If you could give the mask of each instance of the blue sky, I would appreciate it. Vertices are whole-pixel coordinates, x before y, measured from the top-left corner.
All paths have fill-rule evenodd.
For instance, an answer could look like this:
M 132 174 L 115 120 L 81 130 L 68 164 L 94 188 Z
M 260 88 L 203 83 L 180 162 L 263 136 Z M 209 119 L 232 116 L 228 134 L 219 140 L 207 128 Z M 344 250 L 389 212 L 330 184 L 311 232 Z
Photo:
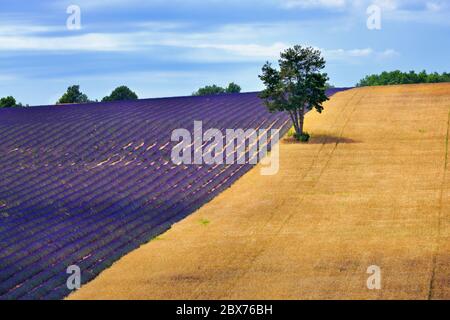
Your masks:
M 295 44 L 308 45 L 321 49 L 326 59 L 330 82 L 338 86 L 351 86 L 367 74 L 396 69 L 405 70 L 450 71 L 450 1 L 434 0 L 219 0 L 125 0 L 73 0 L 69 1 L 33 0 L 0 0 L 0 97 L 13 94 L 19 102 L 32 105 L 54 103 L 69 85 L 76 84 L 92 99 L 100 99 L 118 85 L 127 85 L 142 98 L 183 95 L 190 94 L 202 85 L 212 84 L 225 85 L 232 81 L 241 85 L 244 91 L 260 90 L 262 86 L 257 76 L 265 60 L 276 62 L 280 51 Z M 78 5 L 81 11 L 81 30 L 69 30 L 65 24 L 69 16 L 66 11 L 69 5 Z M 374 4 L 381 10 L 381 30 L 367 29 L 368 7 Z

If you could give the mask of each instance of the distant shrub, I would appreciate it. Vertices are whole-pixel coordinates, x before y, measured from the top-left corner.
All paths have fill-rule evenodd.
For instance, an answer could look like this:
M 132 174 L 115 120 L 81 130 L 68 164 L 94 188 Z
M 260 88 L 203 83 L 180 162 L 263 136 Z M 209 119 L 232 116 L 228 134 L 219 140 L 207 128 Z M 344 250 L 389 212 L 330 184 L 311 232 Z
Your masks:
M 231 82 L 225 90 L 226 93 L 240 93 L 241 91 L 241 87 L 235 83 L 233 82 Z
M 199 89 L 191 95 L 195 96 L 212 95 L 227 93 L 240 93 L 241 91 L 241 87 L 233 82 L 232 82 L 230 83 L 229 83 L 228 87 L 224 88 L 216 85 L 215 84 L 203 87 Z
M 120 86 L 115 89 L 114 89 L 110 95 L 103 98 L 102 100 L 103 102 L 112 101 L 136 100 L 138 99 L 138 95 L 126 86 Z
M 450 73 L 445 73 L 440 74 L 435 72 L 429 74 L 425 71 L 418 73 L 414 71 L 406 72 L 402 72 L 397 70 L 390 72 L 383 72 L 379 74 L 368 75 L 357 84 L 358 87 L 369 86 L 393 85 L 406 84 L 433 83 L 450 82 Z
M 16 107 L 23 106 L 19 103 L 17 103 L 15 98 L 11 96 L 7 96 L 0 99 L 0 108 L 5 108 Z
M 89 100 L 86 94 L 82 93 L 80 90 L 80 86 L 78 85 L 74 85 L 69 87 L 68 87 L 67 91 L 63 95 L 58 101 L 57 104 L 79 103 L 85 103 L 89 102 Z
M 295 130 L 296 129 L 293 128 L 289 129 L 289 130 L 287 134 L 287 137 L 292 138 L 290 137 L 294 137 L 295 133 Z
M 301 133 L 303 134 L 299 134 L 295 133 L 293 136 L 295 139 L 301 142 L 307 143 L 310 139 L 310 134 L 306 132 Z

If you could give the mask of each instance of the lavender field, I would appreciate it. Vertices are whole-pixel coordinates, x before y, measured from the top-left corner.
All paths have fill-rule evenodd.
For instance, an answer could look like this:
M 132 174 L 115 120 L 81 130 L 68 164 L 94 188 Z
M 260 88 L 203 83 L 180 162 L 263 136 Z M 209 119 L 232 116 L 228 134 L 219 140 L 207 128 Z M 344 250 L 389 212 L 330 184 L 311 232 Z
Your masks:
M 291 126 L 289 118 L 286 114 L 268 112 L 256 93 L 211 96 L 168 98 L 78 105 L 48 106 L 0 110 L 0 234 L 0 299 L 49 299 L 62 298 L 69 294 L 66 284 L 67 276 L 66 267 L 77 264 L 82 270 L 82 283 L 86 283 L 122 256 L 165 231 L 175 222 L 185 217 L 226 189 L 254 165 L 249 164 L 219 165 L 175 165 L 171 160 L 171 151 L 175 143 L 170 140 L 173 129 L 186 128 L 192 132 L 194 120 L 202 120 L 204 129 L 251 128 L 278 129 L 283 135 Z M 328 92 L 331 96 L 337 89 Z

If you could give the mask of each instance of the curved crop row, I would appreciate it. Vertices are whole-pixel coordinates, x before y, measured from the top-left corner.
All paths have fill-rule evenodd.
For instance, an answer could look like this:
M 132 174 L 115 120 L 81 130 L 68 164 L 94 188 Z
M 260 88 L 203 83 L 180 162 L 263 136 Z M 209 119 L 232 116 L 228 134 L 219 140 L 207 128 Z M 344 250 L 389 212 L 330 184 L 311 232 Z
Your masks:
M 278 129 L 283 135 L 291 125 L 287 115 L 278 113 L 270 114 L 255 93 L 198 97 L 187 97 L 63 106 L 47 106 L 24 109 L 0 110 L 0 256 L 0 299 L 41 299 L 62 298 L 68 294 L 66 268 L 71 265 L 81 266 L 83 283 L 90 280 L 120 257 L 165 231 L 175 222 L 190 214 L 224 190 L 251 168 L 251 164 L 215 165 L 174 165 L 170 158 L 172 147 L 177 143 L 170 141 L 173 129 L 186 128 L 193 134 L 193 121 L 203 120 L 203 129 L 216 128 L 223 132 L 227 129 Z

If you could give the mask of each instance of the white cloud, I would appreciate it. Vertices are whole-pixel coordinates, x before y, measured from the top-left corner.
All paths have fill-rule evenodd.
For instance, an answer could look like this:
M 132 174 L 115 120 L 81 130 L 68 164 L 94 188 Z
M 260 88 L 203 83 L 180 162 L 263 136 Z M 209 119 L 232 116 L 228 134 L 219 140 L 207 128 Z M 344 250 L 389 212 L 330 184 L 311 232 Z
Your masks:
M 12 74 L 6 74 L 2 72 L 1 74 L 0 72 L 0 82 L 9 82 L 17 79 L 18 77 L 16 75 Z
M 342 8 L 346 6 L 348 1 L 344 0 L 282 0 L 282 6 L 289 9 L 290 8 L 294 8 L 298 7 L 303 8 Z
M 55 6 L 61 6 L 61 5 L 66 7 L 73 4 L 80 6 L 82 10 L 85 9 L 105 9 L 115 7 L 120 7 L 137 6 L 144 5 L 146 1 L 138 0 L 129 0 L 125 1 L 121 0 L 75 0 L 77 1 L 69 0 L 59 1 L 55 2 Z
M 433 12 L 435 13 L 440 12 L 448 8 L 448 2 L 446 5 L 444 2 L 440 1 L 430 1 L 426 3 L 426 7 L 428 11 Z
M 388 49 L 384 51 L 377 54 L 379 58 L 385 59 L 394 58 L 400 56 L 400 53 L 393 49 Z
M 334 49 L 330 50 L 324 49 L 322 51 L 326 59 L 331 61 L 335 60 L 340 61 L 354 62 L 360 59 L 389 59 L 397 57 L 401 54 L 393 49 L 388 49 L 381 51 L 377 51 L 371 48 L 364 48 L 362 49 L 351 49 L 347 50 L 343 49 Z
M 447 20 L 450 9 L 450 4 L 448 0 L 278 0 L 281 7 L 287 9 L 297 9 L 295 8 L 306 9 L 339 10 L 341 11 L 345 10 L 349 16 L 353 16 L 360 15 L 362 10 L 371 5 L 377 5 L 382 9 L 386 19 L 401 20 L 407 20 L 411 21 L 416 16 L 415 21 L 420 22 L 433 23 L 442 23 L 445 13 Z
M 63 31 L 65 27 L 50 26 L 38 25 L 34 25 L 18 22 L 16 21 L 11 23 L 1 22 L 0 27 L 0 35 L 9 35 L 32 34 L 47 33 L 52 32 Z
M 58 36 L 54 37 L 50 36 L 41 37 L 37 36 L 28 36 L 24 35 L 14 36 L 0 36 L 0 51 L 57 51 L 61 52 L 66 51 L 119 51 L 132 50 L 132 42 L 124 46 L 122 41 L 122 37 L 110 34 L 101 34 L 91 33 L 82 35 L 63 37 L 65 36 Z
M 275 34 L 285 34 L 286 30 L 291 29 L 296 30 L 290 25 L 266 24 L 268 25 L 248 24 L 226 25 L 214 30 L 189 33 L 185 32 L 183 26 L 174 24 L 167 28 L 160 28 L 157 23 L 148 22 L 137 31 L 118 33 L 80 33 L 63 35 L 35 34 L 35 30 L 53 30 L 54 28 L 50 26 L 33 27 L 24 25 L 18 35 L 10 35 L 0 32 L 0 51 L 51 51 L 55 52 L 76 51 L 108 51 L 115 52 L 140 51 L 145 52 L 164 47 L 167 54 L 159 59 L 183 60 L 209 62 L 259 62 L 278 59 L 280 52 L 296 43 L 287 40 L 283 42 L 274 40 L 279 36 L 270 37 L 272 41 L 266 36 L 271 32 Z M 370 48 L 338 49 L 320 48 L 327 60 L 347 60 L 362 59 L 370 57 L 391 58 L 397 55 L 396 51 L 390 49 L 378 52 Z M 265 39 L 263 43 L 260 39 Z
M 288 45 L 280 42 L 269 45 L 251 44 L 201 44 L 190 46 L 194 48 L 205 49 L 213 49 L 222 50 L 230 54 L 237 56 L 255 58 L 275 58 L 279 56 L 280 52 L 284 50 L 289 47 Z
M 397 0 L 376 0 L 372 2 L 374 3 L 373 4 L 380 6 L 383 10 L 388 10 L 390 11 L 398 9 L 399 5 L 399 1 Z
M 347 52 L 350 57 L 365 57 L 369 56 L 373 53 L 373 49 L 369 48 L 364 48 L 366 49 L 356 49 L 350 50 Z

